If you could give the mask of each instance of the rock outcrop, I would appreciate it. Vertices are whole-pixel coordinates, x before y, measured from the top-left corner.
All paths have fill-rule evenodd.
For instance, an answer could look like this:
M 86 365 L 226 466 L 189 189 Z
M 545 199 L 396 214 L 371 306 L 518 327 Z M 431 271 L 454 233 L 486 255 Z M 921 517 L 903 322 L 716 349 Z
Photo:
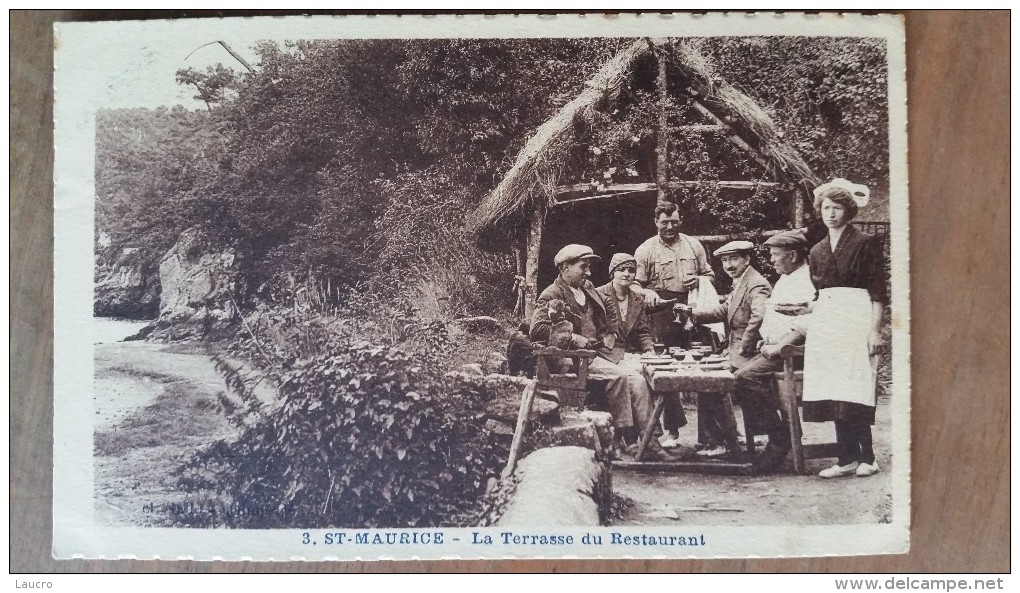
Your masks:
M 159 270 L 161 288 L 159 314 L 158 318 L 137 336 L 156 341 L 172 341 L 216 339 L 229 336 L 241 319 L 233 295 L 239 291 L 238 256 L 234 249 L 221 243 L 198 226 L 183 231 L 177 242 L 161 259 Z
M 98 247 L 94 294 L 94 315 L 98 317 L 114 317 L 143 320 L 156 318 L 159 309 L 160 282 L 158 269 L 144 257 L 144 252 L 136 247 L 115 248 L 101 243 Z
M 501 527 L 540 527 L 544 528 L 578 526 L 597 526 L 605 523 L 608 517 L 612 496 L 611 472 L 608 464 L 599 461 L 591 449 L 570 446 L 539 449 L 520 462 L 516 474 L 518 484 L 503 514 L 496 524 Z
M 483 390 L 492 395 L 492 399 L 485 405 L 486 418 L 503 426 L 501 428 L 509 428 L 509 434 L 513 434 L 520 408 L 522 393 L 530 381 L 526 378 L 497 374 L 483 375 L 473 372 L 461 371 L 450 372 L 448 376 L 461 382 Z M 559 425 L 559 405 L 547 398 L 545 392 L 539 392 L 533 402 L 529 421 L 547 426 Z

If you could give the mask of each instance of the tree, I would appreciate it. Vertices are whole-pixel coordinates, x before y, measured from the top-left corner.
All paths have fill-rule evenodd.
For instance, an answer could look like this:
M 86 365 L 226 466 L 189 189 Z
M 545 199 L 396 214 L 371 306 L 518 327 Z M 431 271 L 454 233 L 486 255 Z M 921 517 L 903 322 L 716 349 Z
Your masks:
M 222 103 L 230 91 L 236 90 L 238 80 L 234 71 L 224 67 L 221 63 L 207 67 L 203 73 L 193 68 L 181 69 L 176 72 L 176 79 L 179 84 L 193 85 L 196 89 L 198 94 L 193 97 L 204 102 L 208 111 L 212 113 L 212 106 Z

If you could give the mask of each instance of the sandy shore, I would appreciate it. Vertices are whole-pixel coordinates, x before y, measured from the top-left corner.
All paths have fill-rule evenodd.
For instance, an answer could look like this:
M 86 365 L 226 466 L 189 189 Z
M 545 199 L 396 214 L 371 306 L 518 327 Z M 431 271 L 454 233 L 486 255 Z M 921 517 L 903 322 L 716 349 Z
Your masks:
M 224 380 L 215 369 L 213 361 L 202 345 L 112 341 L 95 345 L 95 444 L 94 453 L 96 515 L 110 525 L 167 525 L 169 518 L 146 510 L 186 502 L 192 498 L 178 488 L 172 472 L 201 448 L 217 440 L 235 435 L 237 429 L 228 423 L 217 403 L 225 388 Z

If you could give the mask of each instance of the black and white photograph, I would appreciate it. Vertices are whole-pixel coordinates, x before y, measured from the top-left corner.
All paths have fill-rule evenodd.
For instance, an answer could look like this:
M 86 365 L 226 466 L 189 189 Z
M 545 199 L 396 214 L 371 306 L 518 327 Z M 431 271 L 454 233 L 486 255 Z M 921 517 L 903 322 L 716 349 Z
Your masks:
M 263 18 L 57 24 L 56 32 L 54 556 L 281 560 L 298 558 L 767 557 L 904 553 L 910 548 L 910 336 L 903 24 L 895 15 L 666 16 L 626 15 Z

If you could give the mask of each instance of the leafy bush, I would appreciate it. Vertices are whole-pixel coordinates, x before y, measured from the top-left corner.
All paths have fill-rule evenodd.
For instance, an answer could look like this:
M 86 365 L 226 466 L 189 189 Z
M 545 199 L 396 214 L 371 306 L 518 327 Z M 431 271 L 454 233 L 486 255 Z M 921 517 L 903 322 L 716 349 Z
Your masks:
M 489 478 L 497 475 L 508 454 L 508 446 L 485 429 L 484 406 L 490 395 L 443 373 L 441 368 L 395 348 L 332 341 L 319 355 L 298 362 L 283 375 L 280 406 L 243 432 L 237 442 L 217 442 L 182 467 L 179 485 L 187 491 L 213 490 L 226 495 L 238 508 L 269 508 L 286 510 L 267 514 L 236 513 L 224 519 L 228 525 L 239 527 L 301 526 L 306 527 L 347 526 L 387 527 L 448 525 L 452 517 L 468 512 L 482 497 Z

